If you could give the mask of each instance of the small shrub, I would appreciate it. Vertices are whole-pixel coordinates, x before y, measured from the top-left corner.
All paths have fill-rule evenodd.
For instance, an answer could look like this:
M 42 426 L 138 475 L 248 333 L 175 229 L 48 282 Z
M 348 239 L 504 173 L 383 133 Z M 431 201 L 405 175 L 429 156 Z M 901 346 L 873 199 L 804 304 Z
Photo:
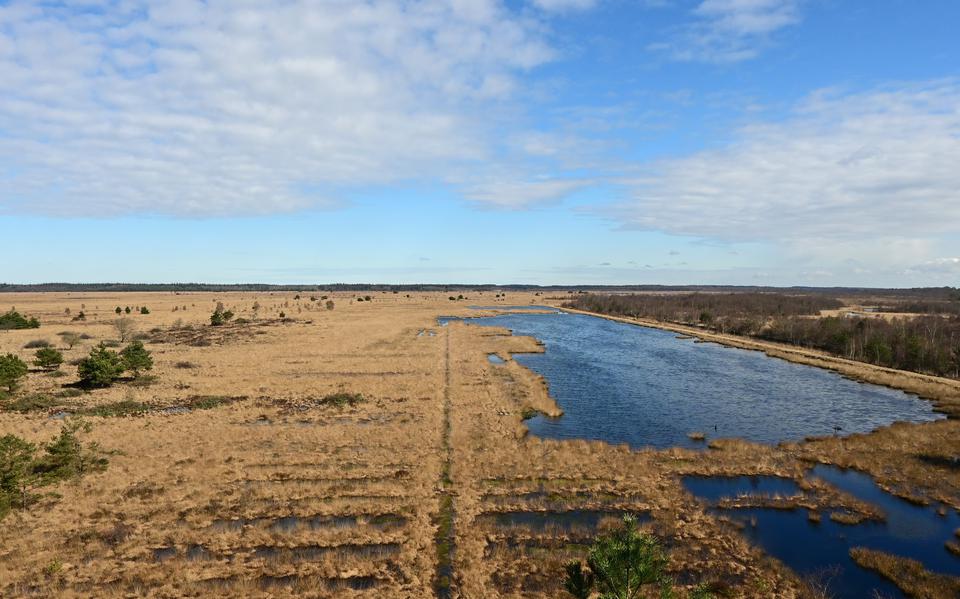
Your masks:
M 33 482 L 32 467 L 36 446 L 15 435 L 7 434 L 0 438 L 0 520 L 12 509 L 26 507 L 29 500 L 28 491 Z
M 0 330 L 25 329 L 39 328 L 40 324 L 38 320 L 32 317 L 28 319 L 14 310 L 12 310 L 4 314 L 0 315 Z
M 325 306 L 328 311 L 330 311 L 334 310 L 335 306 L 334 301 L 332 300 L 328 300 L 325 302 Z
M 182 369 L 192 369 L 199 368 L 199 365 L 192 362 L 186 361 L 179 361 L 174 364 L 175 368 Z
M 46 454 L 35 463 L 33 469 L 41 482 L 47 484 L 81 475 L 91 471 L 100 470 L 106 467 L 107 460 L 99 455 L 99 446 L 92 444 L 85 448 L 80 441 L 77 432 L 89 432 L 89 425 L 79 421 L 66 422 L 62 427 L 60 435 L 45 446 Z
M 285 319 L 286 317 L 286 316 L 285 312 L 281 311 L 279 314 L 279 318 L 281 319 Z
M 127 314 L 131 314 L 132 311 L 130 307 L 128 306 L 124 308 L 124 312 Z
M 142 315 L 146 315 L 150 314 L 150 313 L 149 309 L 145 306 L 144 306 L 140 308 L 140 314 Z
M 47 348 L 51 346 L 51 344 L 48 340 L 42 339 L 36 339 L 30 341 L 24 345 L 24 349 L 28 349 Z
M 28 373 L 28 367 L 19 357 L 13 354 L 7 354 L 4 356 L 0 356 L 0 386 L 4 387 L 11 392 L 17 388 L 20 379 Z
M 123 362 L 124 369 L 131 371 L 136 378 L 142 371 L 151 370 L 153 367 L 153 361 L 150 352 L 146 350 L 142 342 L 138 340 L 133 342 L 121 351 L 119 355 Z
M 78 373 L 81 385 L 87 387 L 105 387 L 110 385 L 120 377 L 125 369 L 124 360 L 116 353 L 106 348 L 103 343 L 92 350 L 89 356 L 78 363 Z
M 232 311 L 225 309 L 222 302 L 218 302 L 215 309 L 210 318 L 212 326 L 221 326 L 225 324 L 233 318 L 234 314 Z
M 117 306 L 115 309 L 115 313 L 118 315 L 122 314 L 123 310 L 120 306 Z
M 64 361 L 63 354 L 59 351 L 50 347 L 46 347 L 36 350 L 34 364 L 41 369 L 50 371 L 57 370 Z
M 86 316 L 84 311 L 80 311 L 77 315 L 72 318 L 72 321 L 86 321 Z
M 613 599 L 630 599 L 643 596 L 643 586 L 658 587 L 661 597 L 673 597 L 670 580 L 665 573 L 669 561 L 658 540 L 655 536 L 637 530 L 635 517 L 626 516 L 622 526 L 608 534 L 600 536 L 593 544 L 587 558 L 588 569 L 584 569 L 580 561 L 574 561 L 567 564 L 564 585 L 567 591 L 576 599 L 588 599 L 596 586 L 601 597 Z

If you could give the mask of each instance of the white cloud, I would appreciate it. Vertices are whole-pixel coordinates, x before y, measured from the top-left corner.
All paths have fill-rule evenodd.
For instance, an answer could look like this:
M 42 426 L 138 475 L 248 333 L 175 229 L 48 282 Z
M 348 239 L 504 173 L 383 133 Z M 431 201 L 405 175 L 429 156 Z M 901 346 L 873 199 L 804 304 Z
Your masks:
M 746 126 L 729 146 L 657 163 L 627 184 L 634 199 L 616 208 L 614 215 L 629 227 L 728 241 L 755 241 L 779 244 L 797 255 L 854 257 L 864 263 L 873 261 L 920 262 L 936 251 L 935 238 L 960 234 L 960 106 L 960 85 L 952 81 L 919 85 L 906 85 L 856 94 L 821 92 L 810 97 L 785 121 Z
M 576 10 L 584 10 L 592 8 L 597 4 L 599 0 L 532 0 L 532 4 L 544 11 L 551 12 L 562 12 Z
M 554 178 L 532 179 L 524 179 L 518 176 L 508 176 L 502 179 L 491 179 L 464 186 L 464 193 L 467 198 L 495 208 L 506 209 L 522 209 L 538 204 L 554 202 L 590 184 L 590 181 L 579 179 L 558 179 Z
M 517 75 L 552 58 L 539 25 L 506 10 L 498 0 L 403 0 L 264 3 L 250 0 L 109 0 L 47 5 L 17 0 L 0 7 L 0 211 L 87 215 L 144 212 L 192 215 L 263 213 L 331 204 L 343 188 L 441 176 L 462 163 L 490 159 L 494 146 L 491 103 L 510 98 Z
M 704 0 L 692 11 L 696 21 L 682 28 L 671 41 L 655 44 L 653 48 L 669 52 L 676 60 L 728 63 L 754 58 L 769 41 L 771 35 L 800 21 L 800 5 L 802 0 Z

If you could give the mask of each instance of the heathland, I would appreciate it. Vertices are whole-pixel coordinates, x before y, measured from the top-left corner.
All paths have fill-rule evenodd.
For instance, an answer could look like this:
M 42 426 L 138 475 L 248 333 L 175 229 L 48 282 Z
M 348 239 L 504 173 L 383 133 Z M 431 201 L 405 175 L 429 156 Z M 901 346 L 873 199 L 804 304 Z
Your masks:
M 436 317 L 492 314 L 469 305 L 564 305 L 572 299 L 579 310 L 601 310 L 566 291 L 268 290 L 10 293 L 0 295 L 0 312 L 16 311 L 28 325 L 0 331 L 0 356 L 14 355 L 30 369 L 1 393 L 0 418 L 7 502 L 0 532 L 0 596 L 149 596 L 537 597 L 562 597 L 565 564 L 582 557 L 598 532 L 619 525 L 624 514 L 638 514 L 641 529 L 659 538 L 667 555 L 666 571 L 679 598 L 705 587 L 719 597 L 816 597 L 823 590 L 747 541 L 737 524 L 690 495 L 681 481 L 684 475 L 774 475 L 798 481 L 800 494 L 763 498 L 765 503 L 850 522 L 882 517 L 875 507 L 826 484 L 812 483 L 804 475 L 816 462 L 857 469 L 872 475 L 881 487 L 917 503 L 943 503 L 943 509 L 960 509 L 960 381 L 921 363 L 910 373 L 811 343 L 786 344 L 781 337 L 718 328 L 719 310 L 689 319 L 603 309 L 607 316 L 764 352 L 776 357 L 832 369 L 852 378 L 897 387 L 926 397 L 951 418 L 923 424 L 897 423 L 870 433 L 771 445 L 708 437 L 704 449 L 632 449 L 600 442 L 544 440 L 530 435 L 523 422 L 533 413 L 562 414 L 543 380 L 511 358 L 515 353 L 544 351 L 537 340 L 459 321 L 438 327 Z M 914 596 L 937 597 L 956 589 L 956 581 L 885 553 L 863 550 L 857 557 Z M 875 301 L 818 299 L 790 318 L 847 318 Z M 113 377 L 93 385 L 79 378 L 85 358 L 108 362 L 125 351 Z M 61 364 L 48 352 L 44 363 L 36 353 L 45 348 L 61 353 Z

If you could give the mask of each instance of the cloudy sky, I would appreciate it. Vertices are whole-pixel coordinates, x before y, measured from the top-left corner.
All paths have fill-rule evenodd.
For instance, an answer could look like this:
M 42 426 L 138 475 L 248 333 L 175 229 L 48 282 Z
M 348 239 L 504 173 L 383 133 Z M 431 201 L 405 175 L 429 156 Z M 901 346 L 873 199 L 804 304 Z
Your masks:
M 896 286 L 960 285 L 960 3 L 955 0 L 421 0 L 0 0 L 0 282 L 70 281 L 624 283 L 697 283 Z

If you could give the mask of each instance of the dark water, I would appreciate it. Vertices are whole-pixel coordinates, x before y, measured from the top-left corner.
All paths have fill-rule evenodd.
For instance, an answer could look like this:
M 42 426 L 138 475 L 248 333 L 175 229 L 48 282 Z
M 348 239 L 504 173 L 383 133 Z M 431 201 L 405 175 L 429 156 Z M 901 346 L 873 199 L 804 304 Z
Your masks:
M 619 521 L 629 514 L 636 517 L 638 521 L 644 521 L 649 519 L 649 514 L 628 512 L 616 510 L 570 510 L 566 511 L 548 511 L 544 512 L 526 511 L 492 512 L 479 516 L 480 520 L 492 521 L 496 526 L 506 528 L 527 528 L 537 532 L 552 531 L 560 531 L 568 533 L 578 529 L 583 529 L 594 531 L 599 527 L 601 521 L 610 519 Z
M 709 437 L 740 437 L 762 443 L 801 440 L 807 436 L 836 434 L 835 427 L 842 427 L 841 434 L 867 432 L 896 421 L 928 421 L 941 418 L 928 402 L 896 390 L 854 382 L 832 372 L 775 359 L 758 352 L 678 339 L 674 333 L 583 315 L 560 313 L 552 314 L 511 314 L 467 320 L 470 324 L 511 328 L 518 335 L 530 335 L 545 343 L 545 354 L 517 354 L 514 359 L 546 378 L 552 395 L 566 414 L 557 420 L 538 416 L 526 422 L 532 434 L 558 439 L 586 438 L 639 447 L 704 446 L 687 435 L 698 430 Z
M 684 478 L 684 485 L 690 493 L 711 503 L 716 503 L 724 498 L 735 498 L 742 495 L 792 497 L 800 492 L 797 484 L 793 479 L 771 476 L 705 477 L 691 476 Z
M 850 543 L 918 560 L 924 564 L 928 570 L 960 577 L 960 557 L 948 552 L 944 542 L 955 538 L 955 531 L 960 528 L 960 513 L 948 508 L 943 516 L 938 514 L 939 506 L 918 506 L 883 491 L 868 474 L 852 470 L 843 470 L 832 466 L 818 465 L 812 471 L 812 476 L 822 479 L 860 499 L 879 507 L 885 514 L 885 524 L 880 526 L 856 526 L 847 532 Z
M 960 576 L 960 559 L 947 551 L 944 545 L 960 524 L 960 516 L 952 510 L 945 516 L 938 515 L 935 507 L 916 506 L 882 491 L 867 474 L 819 465 L 810 474 L 881 508 L 887 517 L 885 522 L 866 522 L 852 526 L 835 523 L 824 513 L 819 523 L 811 522 L 805 509 L 785 510 L 754 508 L 719 510 L 744 524 L 743 534 L 771 555 L 781 560 L 802 577 L 827 585 L 832 596 L 839 599 L 873 597 L 876 592 L 882 597 L 905 597 L 897 587 L 876 573 L 858 566 L 848 555 L 852 547 L 865 547 L 921 561 L 928 570 Z M 725 478 L 685 477 L 683 483 L 690 492 L 713 504 L 723 497 L 733 497 L 743 494 L 794 494 L 799 490 L 794 482 L 774 477 L 747 477 Z
M 478 310 L 508 310 L 515 311 L 534 310 L 538 311 L 547 310 L 556 310 L 548 306 L 536 305 L 530 304 L 532 305 L 497 305 L 479 306 L 475 305 L 469 306 L 469 309 Z

